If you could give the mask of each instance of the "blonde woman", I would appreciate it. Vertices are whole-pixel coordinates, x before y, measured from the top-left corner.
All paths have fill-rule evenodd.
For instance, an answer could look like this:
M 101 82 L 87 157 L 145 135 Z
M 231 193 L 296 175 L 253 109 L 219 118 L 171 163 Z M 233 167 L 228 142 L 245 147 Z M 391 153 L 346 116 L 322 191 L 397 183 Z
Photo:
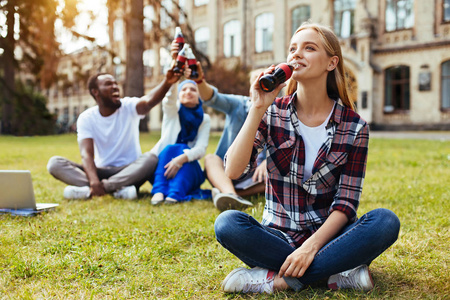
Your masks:
M 397 216 L 388 209 L 376 209 L 356 218 L 365 174 L 369 137 L 369 126 L 354 110 L 346 89 L 343 60 L 338 39 L 330 29 L 318 24 L 304 23 L 298 29 L 291 39 L 287 61 L 294 68 L 285 97 L 274 99 L 285 83 L 270 93 L 265 93 L 259 87 L 257 79 L 251 87 L 252 105 L 245 123 L 225 157 L 225 172 L 232 179 L 240 178 L 255 168 L 257 155 L 266 146 L 267 153 L 266 203 L 261 224 L 246 213 L 232 210 L 224 212 L 217 218 L 215 225 L 216 239 L 227 249 L 251 268 L 239 268 L 232 271 L 222 283 L 222 289 L 227 292 L 244 292 L 269 293 L 290 288 L 297 290 L 322 278 L 328 278 L 328 287 L 332 289 L 347 288 L 370 290 L 374 284 L 367 265 L 397 240 L 400 224 Z M 273 65 L 265 73 L 275 70 Z

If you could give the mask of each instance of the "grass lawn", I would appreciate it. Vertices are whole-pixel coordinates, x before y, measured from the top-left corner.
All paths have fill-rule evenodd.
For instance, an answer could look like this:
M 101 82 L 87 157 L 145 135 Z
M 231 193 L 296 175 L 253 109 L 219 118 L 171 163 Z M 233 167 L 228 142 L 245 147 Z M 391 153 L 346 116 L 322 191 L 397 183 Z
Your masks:
M 31 170 L 37 202 L 61 203 L 57 210 L 34 217 L 0 216 L 0 299 L 301 299 L 450 299 L 450 142 L 444 141 L 371 139 L 368 166 L 359 215 L 378 207 L 390 208 L 398 215 L 402 223 L 399 239 L 394 245 L 372 263 L 371 268 L 376 285 L 372 292 L 330 291 L 321 283 L 297 293 L 284 292 L 267 295 L 250 295 L 224 294 L 219 290 L 221 281 L 233 269 L 244 265 L 215 241 L 213 223 L 219 213 L 210 201 L 195 201 L 178 205 L 153 207 L 150 203 L 150 186 L 147 182 L 141 189 L 141 197 L 136 201 L 116 200 L 110 196 L 84 201 L 68 201 L 63 199 L 64 184 L 51 177 L 46 170 L 47 161 L 53 155 L 61 155 L 80 163 L 80 158 L 75 134 L 43 137 L 0 137 L 0 169 L 26 169 Z M 263 196 L 250 199 L 256 205 L 246 212 L 261 220 L 264 204 Z M 141 146 L 144 151 L 149 150 L 159 137 L 154 134 L 141 134 Z M 218 135 L 213 135 L 208 152 L 212 153 L 218 141 Z M 210 188 L 209 183 L 204 183 L 203 188 Z

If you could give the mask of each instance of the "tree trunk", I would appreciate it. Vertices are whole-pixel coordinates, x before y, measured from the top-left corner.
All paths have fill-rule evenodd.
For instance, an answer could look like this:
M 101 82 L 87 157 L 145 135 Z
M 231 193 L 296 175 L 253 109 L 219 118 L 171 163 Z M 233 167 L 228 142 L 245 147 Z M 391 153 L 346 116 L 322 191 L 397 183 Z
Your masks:
M 15 0 L 7 2 L 7 15 L 6 19 L 7 31 L 7 35 L 4 40 L 5 41 L 4 45 L 3 62 L 4 68 L 3 72 L 4 78 L 3 82 L 4 86 L 3 91 L 2 116 L 1 129 L 2 134 L 13 134 L 13 110 L 15 86 L 15 64 L 14 51 L 15 47 L 14 30 L 15 20 L 14 16 L 15 10 Z
M 133 97 L 142 97 L 144 94 L 144 73 L 143 58 L 144 44 L 143 15 L 143 0 L 129 0 L 129 12 L 126 24 L 127 36 L 127 48 L 126 71 L 126 75 L 124 89 L 125 96 Z M 148 114 L 140 123 L 140 130 L 148 132 Z

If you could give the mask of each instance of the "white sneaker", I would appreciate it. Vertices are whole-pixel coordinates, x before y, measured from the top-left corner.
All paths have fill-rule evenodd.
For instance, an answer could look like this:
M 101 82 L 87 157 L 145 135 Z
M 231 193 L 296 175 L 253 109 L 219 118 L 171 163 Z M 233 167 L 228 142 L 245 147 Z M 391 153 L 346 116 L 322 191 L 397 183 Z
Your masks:
M 175 204 L 179 202 L 175 199 L 170 197 L 166 197 L 164 203 L 167 204 Z
M 328 288 L 333 290 L 342 289 L 352 289 L 365 291 L 369 291 L 374 288 L 374 283 L 368 268 L 366 265 L 361 265 L 353 269 L 349 270 L 330 276 L 328 282 Z
M 88 186 L 81 186 L 83 187 L 75 186 L 69 186 L 71 185 L 65 187 L 63 194 L 64 198 L 69 199 L 88 199 L 90 196 L 90 187 Z
M 137 198 L 137 191 L 135 186 L 125 186 L 113 193 L 113 197 L 116 198 L 131 200 Z
M 217 188 L 212 188 L 211 192 L 212 194 L 212 198 L 213 200 L 216 196 L 216 195 L 221 193 L 219 189 Z
M 216 207 L 217 208 L 221 211 L 224 211 L 230 209 L 240 209 L 238 210 L 244 209 L 253 205 L 250 201 L 246 200 L 239 196 L 235 194 L 231 193 L 219 193 L 213 198 L 213 202 Z
M 234 270 L 226 277 L 222 283 L 221 287 L 223 291 L 233 293 L 233 292 L 252 293 L 269 293 L 269 294 L 273 292 L 273 284 L 275 276 L 275 272 L 265 269 L 257 267 L 250 269 L 240 267 Z
M 154 205 L 158 205 L 164 202 L 165 198 L 163 193 L 155 193 L 152 198 L 151 200 L 151 204 Z

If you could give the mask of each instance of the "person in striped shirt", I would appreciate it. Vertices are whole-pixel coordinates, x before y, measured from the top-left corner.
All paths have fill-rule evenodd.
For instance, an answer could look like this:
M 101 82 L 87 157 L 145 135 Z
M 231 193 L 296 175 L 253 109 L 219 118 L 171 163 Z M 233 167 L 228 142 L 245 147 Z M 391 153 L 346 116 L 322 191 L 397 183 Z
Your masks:
M 293 73 L 286 90 L 286 96 L 274 99 L 286 83 L 281 84 L 272 92 L 267 93 L 261 90 L 256 79 L 251 88 L 252 105 L 245 123 L 225 157 L 225 173 L 232 179 L 245 178 L 256 166 L 256 156 L 266 147 L 267 161 L 266 202 L 261 224 L 244 212 L 233 210 L 222 212 L 215 221 L 215 231 L 218 242 L 251 268 L 239 268 L 232 271 L 221 284 L 224 292 L 244 292 L 269 293 L 290 288 L 297 290 L 320 279 L 328 278 L 328 287 L 332 289 L 347 288 L 370 290 L 374 284 L 367 265 L 397 240 L 400 226 L 399 219 L 392 211 L 380 208 L 369 212 L 358 218 L 357 214 L 366 168 L 369 138 L 369 126 L 354 110 L 354 106 L 348 96 L 343 59 L 338 38 L 330 29 L 319 24 L 303 23 L 291 39 L 287 61 L 293 68 Z M 273 65 L 263 73 L 271 73 L 275 69 Z

